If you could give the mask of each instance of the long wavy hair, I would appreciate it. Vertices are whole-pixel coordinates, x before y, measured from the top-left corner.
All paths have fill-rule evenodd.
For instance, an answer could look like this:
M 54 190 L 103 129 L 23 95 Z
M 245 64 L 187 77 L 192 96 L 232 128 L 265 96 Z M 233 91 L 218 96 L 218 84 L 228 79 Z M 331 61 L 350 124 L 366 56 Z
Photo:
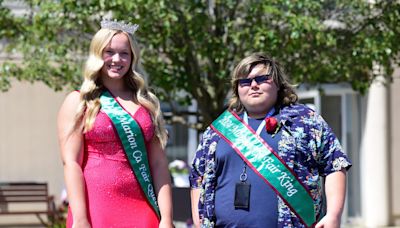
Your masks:
M 289 83 L 286 75 L 282 66 L 275 60 L 264 53 L 254 53 L 241 60 L 235 68 L 232 74 L 231 81 L 231 86 L 233 93 L 229 103 L 229 109 L 237 112 L 238 113 L 242 113 L 245 109 L 242 103 L 239 98 L 238 89 L 238 79 L 245 78 L 247 77 L 255 66 L 262 64 L 269 69 L 272 74 L 273 81 L 276 85 L 278 89 L 278 93 L 277 100 L 275 106 L 278 110 L 280 106 L 281 107 L 296 103 L 298 99 L 298 97 L 294 90 L 294 86 Z
M 81 100 L 77 112 L 75 122 L 75 128 L 79 125 L 82 126 L 84 133 L 90 130 L 93 126 L 96 117 L 101 107 L 99 98 L 102 92 L 105 88 L 100 79 L 100 71 L 104 64 L 102 57 L 103 50 L 115 35 L 119 33 L 124 33 L 129 39 L 132 55 L 132 60 L 130 69 L 123 79 L 128 87 L 134 92 L 134 101 L 143 106 L 149 111 L 155 128 L 155 133 L 164 149 L 167 141 L 167 133 L 165 128 L 158 98 L 151 92 L 149 90 L 144 78 L 146 75 L 140 64 L 140 51 L 137 43 L 133 36 L 123 31 L 102 28 L 94 36 L 90 45 L 89 56 L 86 62 L 83 72 L 84 80 L 81 86 L 80 93 Z

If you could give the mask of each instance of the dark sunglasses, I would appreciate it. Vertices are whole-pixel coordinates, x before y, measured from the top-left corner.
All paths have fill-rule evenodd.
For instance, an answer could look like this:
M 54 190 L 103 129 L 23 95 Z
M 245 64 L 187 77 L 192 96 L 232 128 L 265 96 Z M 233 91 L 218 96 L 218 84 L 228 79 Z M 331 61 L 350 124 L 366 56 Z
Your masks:
M 270 74 L 265 74 L 267 75 L 263 75 L 257 76 L 253 78 L 248 78 L 238 79 L 238 82 L 241 87 L 250 86 L 253 80 L 255 80 L 258 85 L 262 83 L 267 82 L 270 78 L 271 80 L 272 75 Z

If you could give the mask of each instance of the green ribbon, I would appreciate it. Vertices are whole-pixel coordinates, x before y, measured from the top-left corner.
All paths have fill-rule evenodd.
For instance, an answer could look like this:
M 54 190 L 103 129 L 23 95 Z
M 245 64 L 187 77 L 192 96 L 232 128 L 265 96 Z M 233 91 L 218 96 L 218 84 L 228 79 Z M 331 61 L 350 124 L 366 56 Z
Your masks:
M 132 118 L 128 112 L 124 110 L 111 94 L 107 90 L 100 95 L 101 108 L 110 118 L 116 129 L 125 151 L 133 171 L 147 199 L 158 216 L 160 217 L 160 214 L 155 194 L 148 161 L 146 148 L 140 127 L 136 121 Z
M 314 209 L 313 199 L 303 185 L 299 182 L 291 171 L 277 157 L 266 143 L 266 142 L 259 137 L 254 133 L 242 122 L 238 119 L 239 118 L 227 110 L 212 123 L 212 128 L 228 142 L 250 167 L 271 185 L 280 196 L 304 223 L 310 228 L 316 221 L 316 215 Z

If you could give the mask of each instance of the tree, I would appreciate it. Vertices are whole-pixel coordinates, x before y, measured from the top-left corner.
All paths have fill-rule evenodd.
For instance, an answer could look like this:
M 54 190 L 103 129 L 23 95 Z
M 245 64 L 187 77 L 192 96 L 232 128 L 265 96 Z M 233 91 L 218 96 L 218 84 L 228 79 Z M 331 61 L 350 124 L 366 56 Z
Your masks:
M 140 27 L 136 34 L 142 47 L 142 59 L 156 93 L 162 100 L 169 103 L 174 115 L 174 120 L 178 120 L 187 113 L 181 111 L 176 104 L 187 105 L 193 100 L 197 101 L 200 120 L 196 127 L 203 128 L 207 125 L 223 110 L 229 89 L 229 76 L 235 64 L 247 54 L 257 51 L 267 52 L 282 63 L 294 83 L 306 82 L 311 84 L 322 83 L 349 82 L 357 91 L 365 92 L 376 75 L 371 70 L 374 64 L 382 65 L 388 78 L 399 62 L 400 34 L 399 20 L 400 2 L 392 0 L 376 0 L 373 4 L 365 0 L 301 0 L 297 1 L 277 0 L 266 1 L 254 0 L 197 0 L 187 1 L 152 0 L 108 1 L 80 0 L 40 1 L 36 0 L 24 1 L 29 13 L 23 17 L 13 16 L 7 9 L 4 2 L 0 0 L 0 25 L 3 29 L 0 32 L 7 53 L 22 53 L 22 61 L 18 63 L 9 60 L 2 63 L 0 70 L 0 89 L 5 90 L 10 86 L 9 78 L 32 81 L 42 81 L 55 90 L 59 90 L 67 86 L 76 87 L 80 84 L 82 64 L 85 60 L 90 38 L 98 28 L 101 17 L 112 13 L 114 18 L 128 22 L 137 23 Z

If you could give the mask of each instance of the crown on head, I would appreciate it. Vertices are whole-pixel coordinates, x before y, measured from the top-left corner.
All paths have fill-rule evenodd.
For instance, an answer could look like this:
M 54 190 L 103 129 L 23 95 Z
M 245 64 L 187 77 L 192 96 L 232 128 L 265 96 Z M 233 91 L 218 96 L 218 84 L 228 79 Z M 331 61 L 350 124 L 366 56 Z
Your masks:
M 101 22 L 101 28 L 111 29 L 116 30 L 120 30 L 128 33 L 132 35 L 136 32 L 139 26 L 140 25 L 128 23 L 127 25 L 124 21 L 117 22 L 119 21 L 116 20 L 112 21 L 112 20 L 103 19 Z

